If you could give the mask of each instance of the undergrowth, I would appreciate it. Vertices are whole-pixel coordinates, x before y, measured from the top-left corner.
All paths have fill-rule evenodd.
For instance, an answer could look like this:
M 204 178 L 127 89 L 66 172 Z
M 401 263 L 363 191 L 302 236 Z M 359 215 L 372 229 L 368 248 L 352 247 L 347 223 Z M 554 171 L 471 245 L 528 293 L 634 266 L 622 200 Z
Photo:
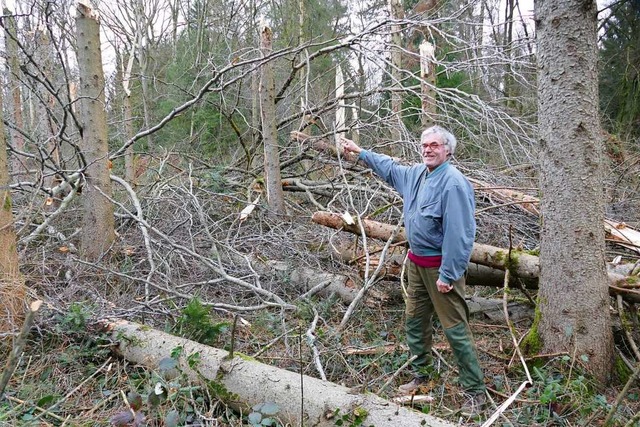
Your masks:
M 250 407 L 237 407 L 237 397 L 227 390 L 221 378 L 191 381 L 180 366 L 186 366 L 197 371 L 202 361 L 198 353 L 189 354 L 181 347 L 169 349 L 158 365 L 152 368 L 132 365 L 112 352 L 114 344 L 108 335 L 99 329 L 92 315 L 94 308 L 90 303 L 73 303 L 63 313 L 44 315 L 38 333 L 33 334 L 0 404 L 0 426 L 224 426 L 284 426 L 283 409 L 272 402 L 260 402 Z M 355 392 L 370 392 L 392 400 L 398 385 L 410 379 L 409 371 L 399 371 L 409 357 L 404 343 L 402 302 L 393 296 L 385 301 L 368 300 L 344 330 L 337 328 L 345 309 L 342 304 L 320 299 L 306 303 L 298 313 L 267 311 L 245 315 L 232 335 L 233 321 L 227 314 L 212 311 L 195 298 L 181 308 L 179 316 L 155 319 L 160 328 L 219 348 L 229 348 L 233 334 L 237 351 L 256 358 L 261 362 L 318 377 L 305 331 L 316 312 L 321 318 L 313 332 L 328 380 L 345 385 Z M 500 426 L 578 426 L 601 425 L 623 385 L 619 383 L 603 389 L 584 370 L 584 356 L 566 354 L 548 358 L 531 358 L 526 362 L 533 381 L 494 423 Z M 513 352 L 508 329 L 477 316 L 472 323 L 493 404 L 475 419 L 462 418 L 457 411 L 461 401 L 454 361 L 440 328 L 436 326 L 434 367 L 428 387 L 434 401 L 414 408 L 459 425 L 480 425 L 527 379 L 523 367 L 511 359 Z M 628 390 L 610 420 L 610 426 L 634 425 L 634 416 L 640 408 L 640 391 L 636 384 Z M 366 416 L 340 413 L 334 425 L 359 425 Z M 399 375 L 387 388 L 381 388 L 396 371 Z M 527 327 L 526 321 L 517 328 L 518 333 L 525 334 Z

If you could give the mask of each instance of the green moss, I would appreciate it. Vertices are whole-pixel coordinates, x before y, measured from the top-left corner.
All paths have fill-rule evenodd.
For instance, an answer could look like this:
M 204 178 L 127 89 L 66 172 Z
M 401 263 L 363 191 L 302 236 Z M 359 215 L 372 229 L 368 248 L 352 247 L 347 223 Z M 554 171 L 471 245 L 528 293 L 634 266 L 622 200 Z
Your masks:
M 238 395 L 229 391 L 223 383 L 222 383 L 220 377 L 216 380 L 209 380 L 203 377 L 202 378 L 207 386 L 209 393 L 214 397 L 224 402 L 225 403 L 236 402 L 240 400 Z M 220 376 L 220 372 L 218 372 L 218 376 Z
M 509 270 L 512 275 L 516 276 L 515 272 L 518 268 L 519 264 L 520 251 L 511 251 L 510 256 L 505 262 L 505 268 Z
M 524 352 L 529 355 L 537 354 L 541 351 L 542 347 L 542 340 L 539 333 L 539 325 L 541 318 L 541 314 L 538 303 L 535 309 L 534 320 L 532 325 L 526 337 L 522 340 L 521 347 Z
M 234 354 L 234 356 L 236 356 L 240 358 L 245 361 L 254 362 L 258 362 L 258 360 L 248 355 L 235 351 Z
M 144 345 L 143 341 L 133 335 L 127 335 L 127 333 L 122 331 L 118 331 L 116 334 L 116 341 L 119 341 L 125 343 L 125 344 L 142 348 L 146 347 L 146 345 Z
M 337 426 L 350 427 L 355 427 L 362 426 L 364 421 L 368 415 L 368 411 L 364 408 L 360 406 L 356 406 L 350 411 L 348 413 L 342 414 L 339 408 L 334 411 L 333 416 L 335 419 L 333 424 Z
M 4 205 L 3 207 L 5 211 L 10 212 L 12 208 L 12 204 L 10 195 L 7 192 L 5 195 L 4 201 Z
M 629 368 L 624 362 L 620 356 L 616 356 L 614 363 L 614 372 L 619 381 L 623 384 L 627 383 L 629 379 L 632 374 L 632 372 Z
M 640 277 L 636 276 L 627 276 L 625 280 L 626 283 L 629 284 L 635 284 L 639 282 L 640 281 Z
M 494 254 L 494 258 L 496 262 L 504 265 L 505 270 L 508 270 L 513 276 L 517 276 L 516 271 L 518 269 L 520 256 L 523 252 L 521 251 L 513 250 L 509 252 L 502 251 L 498 251 Z
M 369 217 L 374 218 L 378 215 L 382 214 L 383 213 L 393 206 L 393 204 L 391 203 L 389 203 L 375 210 Z

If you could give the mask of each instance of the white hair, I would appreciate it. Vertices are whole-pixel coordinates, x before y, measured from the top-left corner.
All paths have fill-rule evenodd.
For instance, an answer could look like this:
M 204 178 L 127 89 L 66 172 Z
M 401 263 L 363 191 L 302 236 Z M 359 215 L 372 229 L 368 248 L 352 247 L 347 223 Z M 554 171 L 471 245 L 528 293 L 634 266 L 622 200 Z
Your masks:
M 457 145 L 457 141 L 454 135 L 443 127 L 435 125 L 424 130 L 421 135 L 421 143 L 429 135 L 434 133 L 440 135 L 444 144 L 448 149 L 450 154 L 453 155 L 455 151 Z

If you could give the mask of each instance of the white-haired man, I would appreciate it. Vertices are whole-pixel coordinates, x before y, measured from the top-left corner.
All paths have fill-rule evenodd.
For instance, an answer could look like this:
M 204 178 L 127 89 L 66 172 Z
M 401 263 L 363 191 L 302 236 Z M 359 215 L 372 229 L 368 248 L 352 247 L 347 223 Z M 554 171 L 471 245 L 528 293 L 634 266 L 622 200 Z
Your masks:
M 402 197 L 406 236 L 409 243 L 408 287 L 407 292 L 405 330 L 408 345 L 412 354 L 417 356 L 412 365 L 414 376 L 412 381 L 399 387 L 400 391 L 407 394 L 413 393 L 427 382 L 432 362 L 431 352 L 433 327 L 432 320 L 434 312 L 438 317 L 451 347 L 459 369 L 459 381 L 468 398 L 462 407 L 462 413 L 475 414 L 484 406 L 486 389 L 468 319 L 469 311 L 464 297 L 465 275 L 474 242 L 476 227 L 474 215 L 475 207 L 473 188 L 464 175 L 448 161 L 455 151 L 457 142 L 453 134 L 438 125 L 425 130 L 421 136 L 421 148 L 422 164 L 402 166 L 389 157 L 363 149 L 349 139 L 341 138 L 341 145 L 345 151 L 357 153 L 358 159 L 363 161 L 379 176 L 395 188 Z

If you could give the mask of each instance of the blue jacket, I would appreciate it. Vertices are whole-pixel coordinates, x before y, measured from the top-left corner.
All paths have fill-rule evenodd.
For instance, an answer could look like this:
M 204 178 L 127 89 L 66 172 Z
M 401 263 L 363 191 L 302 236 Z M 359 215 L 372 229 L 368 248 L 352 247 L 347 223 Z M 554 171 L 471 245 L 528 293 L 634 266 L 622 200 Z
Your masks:
M 362 150 L 359 156 L 374 172 L 397 190 L 403 199 L 403 209 L 406 235 L 412 252 L 419 256 L 431 256 L 442 255 L 442 263 L 439 270 L 439 277 L 445 284 L 460 279 L 466 271 L 475 239 L 476 225 L 474 214 L 475 206 L 473 187 L 460 171 L 447 161 L 429 173 L 425 164 L 409 166 L 400 165 L 389 157 L 366 150 Z

